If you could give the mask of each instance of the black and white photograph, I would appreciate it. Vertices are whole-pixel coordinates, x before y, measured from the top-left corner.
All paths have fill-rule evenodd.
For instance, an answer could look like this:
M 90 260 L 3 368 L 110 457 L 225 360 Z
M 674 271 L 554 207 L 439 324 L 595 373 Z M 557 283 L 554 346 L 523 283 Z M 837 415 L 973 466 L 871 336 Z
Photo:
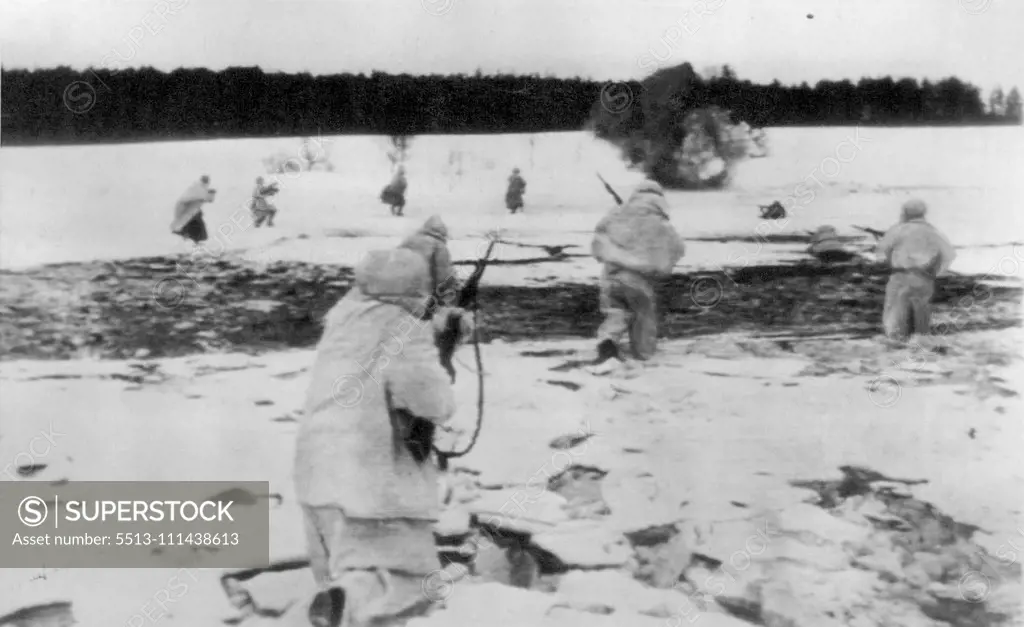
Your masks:
M 0 5 L 0 627 L 1024 627 L 1024 370 L 1021 265 L 1024 261 L 1024 3 L 1006 0 L 4 0 Z

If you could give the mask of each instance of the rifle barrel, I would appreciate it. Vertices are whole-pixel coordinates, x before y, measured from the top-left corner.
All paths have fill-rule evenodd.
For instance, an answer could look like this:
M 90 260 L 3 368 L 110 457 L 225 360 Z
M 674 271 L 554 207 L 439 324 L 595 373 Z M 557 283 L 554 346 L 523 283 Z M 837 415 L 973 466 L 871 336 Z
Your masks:
M 879 239 L 885 235 L 884 231 L 877 230 L 872 228 L 855 225 L 854 224 L 854 228 L 873 235 L 877 239 Z
M 461 308 L 470 308 L 475 306 L 476 296 L 478 291 L 479 283 L 497 240 L 492 238 L 483 256 L 477 260 L 475 268 L 462 287 L 458 303 Z
M 617 204 L 622 205 L 623 203 L 622 199 L 605 179 L 601 175 L 598 171 L 596 174 L 603 184 L 605 188 L 613 197 L 617 203 Z

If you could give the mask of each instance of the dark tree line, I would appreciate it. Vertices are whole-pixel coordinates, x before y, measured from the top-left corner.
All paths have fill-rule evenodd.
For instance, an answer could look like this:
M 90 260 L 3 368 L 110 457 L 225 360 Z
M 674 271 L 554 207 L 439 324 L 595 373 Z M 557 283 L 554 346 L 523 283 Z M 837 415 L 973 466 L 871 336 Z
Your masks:
M 610 115 L 599 106 L 607 84 L 578 78 L 500 75 L 390 75 L 385 73 L 324 75 L 265 73 L 258 68 L 231 68 L 217 72 L 201 69 L 181 69 L 166 73 L 150 68 L 76 71 L 66 67 L 33 71 L 3 68 L 0 72 L 3 145 L 195 138 L 356 134 L 500 133 L 579 130 L 594 116 Z M 836 124 L 974 124 L 1020 120 L 1020 96 L 1015 89 L 999 98 L 999 109 L 986 114 L 978 89 L 955 78 L 918 84 L 914 79 L 863 79 L 858 82 L 821 82 L 814 86 L 759 85 L 737 79 L 729 70 L 708 81 L 694 75 L 677 99 L 694 105 L 717 104 L 757 126 Z M 646 87 L 632 83 L 639 99 Z
M 746 80 L 739 80 L 727 65 L 715 77 L 702 77 L 686 64 L 660 70 L 643 80 L 612 86 L 606 89 L 592 109 L 592 123 L 599 135 L 623 135 L 642 130 L 645 136 L 658 136 L 677 125 L 678 120 L 692 110 L 714 105 L 730 111 L 735 121 L 743 120 L 756 127 L 802 125 L 890 125 L 894 126 L 941 125 L 1021 124 L 1021 96 L 1015 87 L 1005 97 L 1000 90 L 994 91 L 987 110 L 977 87 L 953 77 L 934 82 L 927 80 L 880 78 L 862 78 L 855 84 L 850 81 L 819 81 L 813 88 L 805 83 L 798 86 L 785 86 L 776 81 L 768 85 L 758 85 Z M 622 106 L 628 99 L 630 106 Z

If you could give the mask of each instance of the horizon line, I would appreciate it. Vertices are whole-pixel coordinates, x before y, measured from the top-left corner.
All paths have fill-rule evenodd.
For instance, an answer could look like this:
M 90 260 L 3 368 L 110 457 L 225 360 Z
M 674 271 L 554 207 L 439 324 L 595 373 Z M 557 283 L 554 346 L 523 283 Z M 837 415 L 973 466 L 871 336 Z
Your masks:
M 169 74 L 179 71 L 207 71 L 215 74 L 229 70 L 248 69 L 257 69 L 263 74 L 274 75 L 326 77 L 339 76 L 371 76 L 376 73 L 391 76 L 407 76 L 417 78 L 444 77 L 466 77 L 475 78 L 478 73 L 481 78 L 504 76 L 561 80 L 575 80 L 600 84 L 641 83 L 659 71 L 690 65 L 695 75 L 703 80 L 711 80 L 689 62 L 685 61 L 675 65 L 660 68 L 642 78 L 596 79 L 590 76 L 573 75 L 569 76 L 543 72 L 506 72 L 501 70 L 486 72 L 479 68 L 471 72 L 425 74 L 421 73 L 395 72 L 377 69 L 355 71 L 349 70 L 326 72 L 316 72 L 308 70 L 292 71 L 268 69 L 258 64 L 250 65 L 228 65 L 218 69 L 202 66 L 179 66 L 167 71 L 152 65 L 132 66 L 116 68 L 88 66 L 80 68 L 70 64 L 63 64 L 45 67 L 8 66 L 0 61 L 0 71 L 13 71 L 42 72 L 59 70 L 63 68 L 82 73 L 103 71 L 115 74 L 129 70 L 139 71 L 148 69 L 164 74 Z M 953 74 L 940 77 L 897 76 L 892 74 L 880 75 L 862 75 L 856 78 L 846 77 L 839 79 L 819 78 L 813 84 L 806 80 L 796 83 L 786 83 L 776 78 L 766 83 L 758 83 L 751 79 L 742 77 L 729 63 L 716 67 L 721 68 L 729 67 L 733 74 L 733 80 L 759 85 L 769 86 L 775 83 L 785 87 L 799 87 L 806 85 L 812 88 L 821 83 L 835 83 L 850 82 L 855 85 L 858 81 L 891 79 L 895 82 L 914 80 L 920 84 L 926 81 L 935 83 L 953 79 L 984 90 L 981 85 Z M 988 91 L 1008 85 L 1008 89 L 1016 88 L 1015 84 L 999 82 Z M 723 78 L 719 75 L 713 78 Z

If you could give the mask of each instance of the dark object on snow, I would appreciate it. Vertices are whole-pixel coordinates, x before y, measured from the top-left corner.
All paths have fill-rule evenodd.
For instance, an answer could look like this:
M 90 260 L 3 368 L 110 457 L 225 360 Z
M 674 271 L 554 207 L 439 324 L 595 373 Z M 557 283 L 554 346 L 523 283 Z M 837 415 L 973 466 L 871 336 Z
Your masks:
M 577 391 L 582 388 L 579 384 L 568 381 L 554 380 L 547 380 L 546 382 L 549 384 L 558 386 L 563 387 L 571 391 Z M 558 448 L 553 445 L 553 447 Z
M 817 253 L 812 253 L 815 258 L 822 262 L 827 264 L 847 262 L 860 257 L 855 253 L 844 250 L 827 250 Z
M 779 201 L 775 201 L 769 205 L 759 205 L 761 212 L 760 219 L 782 219 L 788 216 L 783 205 Z
M 529 248 L 539 248 L 545 250 L 550 256 L 555 257 L 566 255 L 564 251 L 568 248 L 574 247 L 578 248 L 578 245 L 559 245 L 553 246 L 533 244 L 527 244 L 500 239 L 498 243 L 520 247 Z
M 568 254 L 564 252 L 566 248 L 574 247 L 578 247 L 577 245 L 573 245 L 569 245 L 549 246 L 545 246 L 541 245 L 539 247 L 545 250 L 551 257 L 556 257 Z
M 820 261 L 828 264 L 849 261 L 859 256 L 855 253 L 845 250 L 839 239 L 836 229 L 828 224 L 818 228 L 811 236 L 811 244 L 806 251 Z

